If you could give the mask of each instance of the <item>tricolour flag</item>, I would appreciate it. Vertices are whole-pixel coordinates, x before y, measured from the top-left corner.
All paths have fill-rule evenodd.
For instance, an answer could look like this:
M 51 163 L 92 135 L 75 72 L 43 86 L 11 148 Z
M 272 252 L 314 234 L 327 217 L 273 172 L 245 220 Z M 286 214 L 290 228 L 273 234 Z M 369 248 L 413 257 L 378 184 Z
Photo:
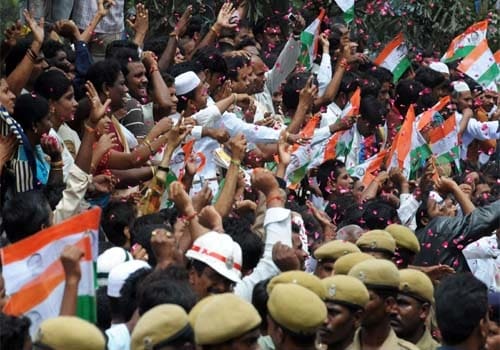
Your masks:
M 411 65 L 411 61 L 408 57 L 408 49 L 404 41 L 404 37 L 402 33 L 399 33 L 393 40 L 386 45 L 386 46 L 374 61 L 375 64 L 383 67 L 391 71 L 393 75 L 393 79 L 395 84 L 405 72 Z
M 440 112 L 442 109 L 450 104 L 450 96 L 446 96 L 442 98 L 436 104 L 426 111 L 420 115 L 417 121 L 417 129 L 419 132 L 421 131 L 429 125 L 430 125 L 433 120 L 434 115 L 436 112 Z
M 43 230 L 27 238 L 1 249 L 0 254 L 6 291 L 11 296 L 4 308 L 3 312 L 12 315 L 25 315 L 31 319 L 32 325 L 29 333 L 34 334 L 43 320 L 59 315 L 65 283 L 65 274 L 60 258 L 63 248 L 67 245 L 76 245 L 85 253 L 80 263 L 81 273 L 81 279 L 78 286 L 77 316 L 92 322 L 96 322 L 96 301 L 95 297 L 96 283 L 95 265 L 98 254 L 98 233 L 101 211 L 98 207 L 73 217 L 59 224 Z
M 436 156 L 436 164 L 439 165 L 454 162 L 459 164 L 460 147 L 457 127 L 456 126 L 456 118 L 454 113 L 440 125 L 429 131 L 429 145 L 434 156 Z
M 469 27 L 461 34 L 454 38 L 450 44 L 448 49 L 444 56 L 441 59 L 441 61 L 446 62 L 451 62 L 467 56 L 480 42 L 486 38 L 486 36 L 488 25 L 488 20 L 486 20 L 475 23 Z
M 457 69 L 473 79 L 484 88 L 489 90 L 498 91 L 497 87 L 500 77 L 500 70 L 493 54 L 489 47 L 486 39 L 484 39 L 464 58 L 458 66 Z
M 500 49 L 496 51 L 494 55 L 495 59 L 495 61 L 498 62 L 496 63 L 500 65 Z
M 325 14 L 325 10 L 321 9 L 320 13 L 316 19 L 302 32 L 300 38 L 302 45 L 301 54 L 299 58 L 299 62 L 308 69 L 311 68 L 315 58 L 317 54 L 317 50 L 319 35 L 320 25 L 322 21 Z
M 354 0 L 335 0 L 336 3 L 344 13 L 343 15 L 344 21 L 348 24 L 353 21 L 354 17 Z
M 414 108 L 412 104 L 408 110 L 405 120 L 400 130 L 396 136 L 392 145 L 387 159 L 388 169 L 396 167 L 402 170 L 404 175 L 408 178 L 414 176 L 417 167 L 419 167 L 422 159 L 427 159 L 430 154 L 430 151 L 425 141 L 416 128 Z
M 352 168 L 348 169 L 349 174 L 356 177 L 360 179 L 365 187 L 366 188 L 375 178 L 380 170 L 384 169 L 385 160 L 389 153 L 389 149 L 384 149 L 379 152 L 362 163 Z

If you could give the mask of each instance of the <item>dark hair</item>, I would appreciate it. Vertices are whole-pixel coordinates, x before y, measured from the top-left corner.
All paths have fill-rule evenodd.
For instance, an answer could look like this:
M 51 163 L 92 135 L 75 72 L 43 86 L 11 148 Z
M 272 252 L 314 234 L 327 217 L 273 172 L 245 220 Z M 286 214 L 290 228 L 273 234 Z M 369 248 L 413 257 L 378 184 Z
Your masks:
M 139 290 L 139 301 L 138 306 L 139 314 L 142 315 L 149 310 L 158 305 L 165 304 L 175 304 L 181 306 L 188 314 L 197 301 L 196 296 L 187 279 L 176 279 L 171 277 L 169 272 L 164 270 L 156 270 L 147 277 L 143 282 Z
M 5 60 L 5 76 L 9 76 L 12 72 L 23 59 L 26 53 L 32 42 L 32 40 L 28 38 L 24 38 L 19 40 L 18 40 L 15 46 L 11 48 Z
M 163 71 L 162 73 L 161 71 L 161 75 L 166 84 L 169 88 L 175 85 L 175 78 L 168 73 Z
M 256 284 L 252 292 L 252 303 L 258 312 L 262 320 L 261 327 L 263 329 L 267 329 L 267 316 L 268 312 L 267 303 L 269 298 L 269 294 L 267 292 L 267 287 L 271 279 L 271 278 L 260 281 Z
M 128 64 L 132 62 L 137 62 L 142 63 L 139 56 L 138 51 L 130 48 L 119 48 L 114 50 L 110 58 L 114 59 L 119 62 L 124 78 L 129 74 Z
M 36 95 L 28 94 L 23 94 L 16 98 L 13 114 L 14 119 L 19 123 L 25 132 L 32 130 L 34 127 L 35 123 L 39 122 L 49 114 L 49 106 L 48 102 L 44 97 Z
M 367 120 L 371 126 L 375 127 L 383 123 L 387 111 L 383 104 L 377 97 L 372 95 L 368 95 L 361 99 L 360 107 L 360 111 L 361 117 Z
M 328 188 L 328 181 L 332 180 L 336 182 L 342 168 L 345 168 L 345 164 L 341 161 L 337 159 L 332 159 L 326 161 L 319 166 L 318 171 L 316 176 L 319 188 L 324 198 L 326 198 L 331 194 Z
M 193 15 L 195 16 L 192 16 L 189 22 L 184 36 L 189 36 L 191 39 L 196 32 L 200 32 L 202 31 L 203 23 L 202 17 L 198 15 Z
M 339 88 L 339 92 L 342 92 L 347 95 L 347 94 L 352 93 L 359 87 L 359 78 L 355 73 L 348 71 L 343 75 L 341 83 Z
M 414 76 L 415 81 L 418 81 L 422 83 L 425 87 L 434 88 L 441 84 L 445 81 L 445 79 L 444 75 L 428 67 L 420 67 L 415 73 L 415 78 Z
M 106 46 L 105 55 L 105 59 L 109 59 L 114 57 L 113 56 L 116 51 L 116 49 L 125 48 L 133 49 L 137 51 L 138 51 L 138 45 L 132 41 L 130 40 L 115 40 L 111 42 Z
M 286 109 L 290 110 L 294 110 L 297 108 L 299 101 L 300 90 L 304 88 L 311 74 L 304 72 L 300 72 L 302 73 L 297 73 L 293 74 L 288 78 L 283 87 L 283 104 Z
M 54 40 L 49 39 L 44 42 L 42 46 L 42 50 L 44 55 L 47 59 L 50 59 L 55 57 L 58 51 L 65 51 L 65 47 L 64 46 L 61 42 Z
M 5 202 L 2 212 L 2 216 L 3 220 L 2 225 L 9 241 L 14 243 L 32 235 L 41 230 L 42 225 L 48 227 L 50 223 L 50 207 L 47 198 L 39 191 L 20 192 Z
M 224 231 L 232 237 L 234 241 L 240 245 L 243 254 L 242 259 L 242 271 L 245 272 L 254 269 L 262 256 L 264 249 L 264 244 L 260 237 L 251 231 L 251 224 L 240 219 L 227 217 L 223 220 Z
M 96 293 L 97 315 L 97 322 L 96 324 L 99 329 L 104 332 L 111 326 L 111 313 L 110 300 L 107 294 L 107 286 L 102 286 L 97 289 Z
M 361 220 L 358 224 L 362 227 L 370 230 L 379 229 L 383 230 L 384 228 L 393 223 L 397 222 L 398 216 L 397 211 L 390 203 L 385 200 L 378 198 L 371 200 L 366 202 L 363 206 L 364 208 Z
M 118 61 L 111 59 L 108 59 L 98 62 L 91 66 L 87 72 L 86 79 L 93 83 L 95 88 L 99 93 L 103 93 L 103 85 L 112 86 L 118 78 L 121 71 L 120 65 Z
M 361 96 L 362 98 L 371 96 L 372 97 L 377 98 L 379 94 L 379 92 L 381 88 L 381 83 L 375 78 L 371 76 L 365 74 L 358 80 L 361 88 Z
M 436 317 L 443 341 L 447 345 L 455 345 L 464 342 L 472 333 L 476 327 L 478 327 L 481 320 L 486 317 L 488 310 L 488 304 L 487 287 L 470 273 L 459 273 L 450 276 L 443 280 L 438 286 L 435 292 L 435 297 Z
M 237 81 L 239 72 L 240 69 L 250 64 L 250 59 L 246 57 L 242 56 L 236 56 L 232 57 L 226 57 L 225 60 L 227 67 L 227 78 L 232 80 L 233 81 Z
M 3 313 L 0 313 L 0 349 L 23 349 L 26 341 L 29 337 L 29 330 L 31 323 L 30 319 L 28 317 L 20 315 L 19 317 L 7 315 Z
M 248 46 L 257 46 L 257 42 L 252 38 L 247 37 L 243 39 L 242 39 L 235 48 L 237 50 L 241 50 Z
M 341 40 L 342 36 L 342 33 L 341 28 L 344 27 L 345 28 L 344 24 L 336 23 L 331 26 L 331 29 L 330 34 L 328 39 L 330 44 L 330 50 L 333 51 L 340 47 Z
M 144 42 L 144 45 L 143 50 L 146 51 L 152 51 L 157 57 L 161 57 L 167 45 L 168 41 L 168 37 L 164 36 L 150 38 Z
M 184 62 L 176 64 L 170 67 L 167 71 L 171 76 L 176 77 L 184 73 L 191 71 L 197 74 L 204 70 L 204 68 L 200 63 L 193 61 L 186 61 L 188 62 Z
M 349 209 L 352 208 L 352 204 L 355 203 L 355 199 L 352 193 L 347 193 L 335 197 L 331 202 L 329 202 L 325 209 L 326 214 L 331 218 L 332 222 L 338 226 L 346 217 L 346 215 Z
M 206 46 L 196 51 L 193 57 L 193 61 L 201 65 L 203 69 L 207 69 L 214 73 L 219 73 L 223 75 L 226 75 L 228 71 L 228 67 L 224 58 L 220 50 L 212 46 Z
M 146 251 L 148 255 L 148 262 L 152 267 L 156 266 L 156 257 L 153 250 L 151 246 L 151 241 L 152 231 L 159 228 L 171 231 L 171 227 L 169 225 L 163 224 L 153 224 L 141 226 L 134 224 L 134 228 L 131 232 L 131 246 L 137 243 L 141 245 Z
M 396 86 L 395 95 L 395 103 L 397 108 L 402 107 L 406 108 L 410 106 L 410 104 L 416 103 L 419 98 L 421 91 L 424 90 L 424 86 L 420 82 L 413 80 L 407 79 L 405 80 L 400 80 Z
M 128 276 L 120 290 L 120 297 L 110 297 L 110 305 L 112 314 L 116 317 L 118 315 L 125 322 L 131 319 L 138 306 L 138 291 L 143 282 L 151 272 L 151 269 L 147 268 L 141 268 Z
M 123 246 L 126 242 L 127 239 L 124 234 L 125 227 L 129 227 L 129 231 L 132 223 L 134 221 L 137 214 L 134 206 L 132 203 L 119 201 L 112 201 L 107 205 L 102 214 L 101 223 L 107 238 L 116 246 Z
M 378 80 L 378 81 L 381 85 L 384 83 L 393 83 L 393 76 L 392 72 L 387 69 L 383 67 L 378 66 L 374 66 L 367 70 L 367 74 L 373 77 Z
M 69 89 L 72 85 L 71 81 L 68 79 L 64 73 L 58 70 L 53 69 L 43 72 L 36 80 L 34 84 L 34 93 L 38 94 L 48 100 L 58 101 Z

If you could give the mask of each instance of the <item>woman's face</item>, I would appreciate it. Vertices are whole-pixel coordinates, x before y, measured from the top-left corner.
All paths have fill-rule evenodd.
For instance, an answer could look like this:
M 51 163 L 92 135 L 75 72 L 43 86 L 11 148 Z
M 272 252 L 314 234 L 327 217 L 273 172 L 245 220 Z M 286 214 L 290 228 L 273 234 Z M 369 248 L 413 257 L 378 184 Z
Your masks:
M 11 114 L 13 113 L 13 112 L 15 101 L 16 96 L 10 90 L 8 84 L 6 80 L 2 78 L 1 80 L 0 78 L 0 105 L 4 106 L 7 111 Z
M 62 122 L 73 120 L 78 104 L 75 99 L 74 94 L 74 90 L 71 84 L 66 93 L 60 98 L 56 101 L 51 103 L 52 104 L 56 118 Z
M 126 100 L 126 95 L 128 92 L 128 88 L 127 88 L 125 79 L 122 73 L 123 72 L 119 72 L 118 76 L 112 86 L 108 88 L 107 92 L 109 93 L 109 97 L 111 100 L 111 104 L 113 111 L 124 107 Z
M 104 117 L 100 119 L 96 127 L 98 134 L 101 135 L 108 133 L 109 133 L 111 120 L 106 114 Z

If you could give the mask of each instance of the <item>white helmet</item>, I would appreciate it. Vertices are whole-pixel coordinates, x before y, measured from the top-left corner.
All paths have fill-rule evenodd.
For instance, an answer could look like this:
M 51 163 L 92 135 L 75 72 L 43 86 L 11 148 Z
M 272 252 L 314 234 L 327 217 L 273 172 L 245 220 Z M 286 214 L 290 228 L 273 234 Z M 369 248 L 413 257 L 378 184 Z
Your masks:
M 228 279 L 236 283 L 240 281 L 241 277 L 242 256 L 242 252 L 238 243 L 234 242 L 232 238 L 228 235 L 215 232 L 212 231 L 203 235 L 194 241 L 193 245 L 190 250 L 187 250 L 186 257 L 200 261 L 206 264 L 218 273 Z

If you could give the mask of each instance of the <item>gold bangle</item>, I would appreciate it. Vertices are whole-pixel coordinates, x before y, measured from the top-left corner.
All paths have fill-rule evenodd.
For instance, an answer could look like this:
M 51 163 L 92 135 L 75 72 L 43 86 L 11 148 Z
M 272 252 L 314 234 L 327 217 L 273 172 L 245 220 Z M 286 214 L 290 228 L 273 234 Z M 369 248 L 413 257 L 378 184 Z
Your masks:
M 236 160 L 232 159 L 231 158 L 230 163 L 239 167 L 241 165 L 241 161 L 240 160 Z
M 150 141 L 146 138 L 145 138 L 143 142 L 144 143 L 146 144 L 150 151 L 151 155 L 154 155 L 155 153 L 153 149 Z
M 51 163 L 51 168 L 56 168 L 61 167 L 61 169 L 64 165 L 64 163 L 61 159 L 60 161 L 52 162 Z
M 152 177 L 155 177 L 156 175 L 156 168 L 154 166 L 150 166 L 150 168 L 152 172 Z
M 84 122 L 84 126 L 86 130 L 87 131 L 91 133 L 95 133 L 96 131 L 96 129 L 95 128 L 91 128 L 86 122 Z
M 214 27 L 213 25 L 210 29 L 212 31 L 216 34 L 217 38 L 218 37 L 220 36 L 220 32 L 217 31 Z

